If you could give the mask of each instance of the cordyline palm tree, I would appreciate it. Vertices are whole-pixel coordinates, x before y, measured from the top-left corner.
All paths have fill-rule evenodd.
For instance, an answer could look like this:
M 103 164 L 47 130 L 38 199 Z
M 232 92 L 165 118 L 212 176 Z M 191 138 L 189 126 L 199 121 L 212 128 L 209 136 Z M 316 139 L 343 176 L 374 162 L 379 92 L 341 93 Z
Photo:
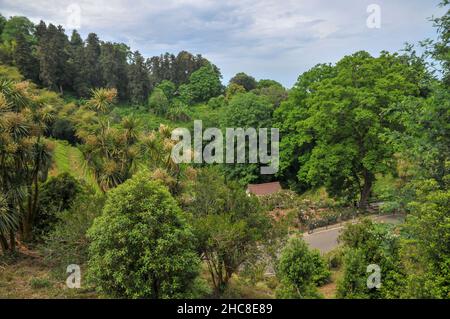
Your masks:
M 124 117 L 121 123 L 123 127 L 125 130 L 125 136 L 127 144 L 134 144 L 138 139 L 138 130 L 139 124 L 140 124 L 138 120 L 132 117 Z
M 100 88 L 92 91 L 92 96 L 86 105 L 90 108 L 96 111 L 97 115 L 93 120 L 91 124 L 82 128 L 78 127 L 77 135 L 84 143 L 80 147 L 85 157 L 87 164 L 93 169 L 95 178 L 101 190 L 104 192 L 122 183 L 131 176 L 132 172 L 135 168 L 135 159 L 139 154 L 137 147 L 139 122 L 135 119 L 131 117 L 125 117 L 121 123 L 122 128 L 111 127 L 108 118 L 104 116 L 115 102 L 117 94 L 117 90 Z
M 20 217 L 16 211 L 10 209 L 10 206 L 5 196 L 0 193 L 0 246 L 4 252 L 9 249 L 14 252 L 15 248 L 15 239 L 14 237 L 19 225 Z M 7 240 L 9 238 L 10 245 Z
M 0 82 L 0 92 L 7 103 L 9 103 L 12 110 L 17 112 L 28 105 L 30 99 L 26 95 L 23 90 L 23 85 L 18 87 L 18 85 L 12 81 L 3 79 Z
M 24 240 L 31 240 L 32 234 L 32 227 L 34 223 L 38 208 L 39 192 L 39 182 L 44 181 L 47 177 L 47 173 L 50 167 L 52 158 L 52 154 L 47 144 L 41 141 L 39 136 L 31 147 L 30 158 L 31 162 L 28 169 L 27 202 L 27 208 L 22 217 L 22 232 Z
M 22 239 L 31 240 L 33 223 L 36 215 L 39 192 L 39 181 L 45 179 L 51 162 L 51 152 L 49 146 L 40 138 L 52 117 L 50 108 L 35 104 L 27 90 L 28 86 L 26 83 L 15 83 L 10 81 L 0 80 L 0 190 L 3 195 L 2 214 L 0 218 L 1 235 L 0 239 L 2 249 L 9 249 L 14 250 L 15 244 L 15 234 L 19 229 Z M 9 243 L 5 238 L 9 236 Z
M 125 129 L 121 129 L 110 127 L 108 122 L 104 119 L 99 118 L 96 127 L 79 130 L 78 135 L 84 142 L 81 148 L 85 156 L 86 161 L 93 169 L 96 180 L 101 190 L 105 192 L 109 189 L 116 187 L 130 177 L 134 168 L 135 158 L 139 155 L 136 144 L 137 140 L 136 125 L 135 121 L 128 121 L 124 123 Z
M 117 96 L 117 90 L 114 88 L 110 89 L 104 88 L 98 88 L 100 89 L 95 89 L 91 91 L 92 97 L 88 101 L 88 106 L 90 107 L 99 114 L 103 114 L 107 113 L 111 106 L 115 103 Z
M 168 126 L 161 124 L 158 130 L 148 133 L 142 133 L 139 139 L 140 153 L 140 158 L 143 159 L 148 168 L 153 171 L 152 178 L 162 181 L 169 189 L 174 195 L 181 189 L 180 180 L 184 171 L 187 166 L 173 161 L 171 154 L 173 147 L 176 142 L 171 139 L 172 130 Z
M 174 143 L 171 139 L 171 128 L 161 124 L 158 131 L 149 133 L 138 133 L 139 121 L 132 117 L 124 117 L 121 122 L 121 128 L 111 127 L 108 119 L 104 116 L 114 102 L 117 92 L 113 89 L 98 89 L 93 91 L 92 96 L 87 105 L 98 113 L 91 125 L 78 128 L 77 135 L 84 143 L 80 147 L 85 157 L 87 164 L 93 169 L 95 178 L 100 189 L 104 192 L 119 185 L 131 176 L 137 165 L 137 158 L 141 158 L 140 165 L 148 164 L 152 170 L 160 169 L 155 176 L 166 176 L 165 180 L 174 180 L 177 187 L 180 171 L 180 165 L 174 163 L 171 157 L 171 151 Z

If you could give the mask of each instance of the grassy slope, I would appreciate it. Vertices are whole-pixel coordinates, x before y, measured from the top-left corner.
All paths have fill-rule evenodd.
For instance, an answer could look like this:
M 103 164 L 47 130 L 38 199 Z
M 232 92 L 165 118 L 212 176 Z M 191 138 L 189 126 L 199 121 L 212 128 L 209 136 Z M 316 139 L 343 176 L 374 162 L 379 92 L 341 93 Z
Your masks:
M 52 140 L 52 143 L 54 143 L 54 147 L 53 164 L 51 169 L 49 173 L 50 176 L 55 176 L 62 173 L 66 172 L 71 174 L 75 177 L 85 181 L 89 185 L 94 189 L 100 193 L 100 189 L 95 181 L 93 173 L 89 170 L 86 164 L 82 154 L 80 150 L 76 147 L 69 145 L 66 141 Z
M 39 255 L 27 252 L 27 254 L 22 253 L 13 259 L 10 259 L 0 256 L 0 298 L 27 298 L 25 299 L 35 298 L 99 298 L 98 294 L 88 289 L 68 289 L 64 281 L 56 280 L 52 274 L 52 271 Z
M 91 291 L 82 289 L 71 289 L 67 288 L 64 282 L 55 278 L 50 267 L 45 263 L 40 255 L 35 251 L 31 251 L 21 246 L 19 255 L 12 260 L 0 254 L 0 298 L 98 298 L 97 294 Z M 83 180 L 94 189 L 99 192 L 101 192 L 92 174 L 87 167 L 84 160 L 83 155 L 79 149 L 70 145 L 65 141 L 55 140 L 51 140 L 54 146 L 53 165 L 48 175 L 53 176 L 66 172 L 71 174 L 75 177 Z
M 212 109 L 205 104 L 198 104 L 189 107 L 189 115 L 192 120 L 185 122 L 168 120 L 167 118 L 156 115 L 149 111 L 146 107 L 125 105 L 121 104 L 112 110 L 112 115 L 116 114 L 121 117 L 128 116 L 134 117 L 140 120 L 141 128 L 149 130 L 154 130 L 158 128 L 160 124 L 167 125 L 174 128 L 177 127 L 185 127 L 189 129 L 193 128 L 193 120 L 203 120 L 203 128 L 210 127 L 218 127 L 222 111 L 222 109 Z

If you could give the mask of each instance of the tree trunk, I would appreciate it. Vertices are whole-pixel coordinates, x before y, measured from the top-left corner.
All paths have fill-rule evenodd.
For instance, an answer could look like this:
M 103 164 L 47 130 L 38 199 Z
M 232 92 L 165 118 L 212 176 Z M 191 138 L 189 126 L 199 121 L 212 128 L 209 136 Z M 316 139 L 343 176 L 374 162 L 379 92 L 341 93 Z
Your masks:
M 34 189 L 33 202 L 31 214 L 30 219 L 30 224 L 32 225 L 34 224 L 38 208 L 39 194 L 39 187 L 38 174 L 36 174 L 34 184 Z
M 28 217 L 26 221 L 25 219 L 23 225 L 23 230 L 22 237 L 24 242 L 28 242 L 31 241 L 31 225 L 28 219 Z
M 361 190 L 360 197 L 360 199 L 358 207 L 361 209 L 366 209 L 368 205 L 368 201 L 371 193 L 372 186 L 374 179 L 374 175 L 370 172 L 365 170 L 364 175 L 364 184 Z
M 21 236 L 22 240 L 26 242 L 31 240 L 31 220 L 33 203 L 32 202 L 33 194 L 32 189 L 32 185 L 29 185 L 28 188 L 27 210 L 22 222 L 22 232 Z
M 13 252 L 15 251 L 16 245 L 15 237 L 15 233 L 12 229 L 10 232 L 10 251 Z
M 23 221 L 23 229 L 22 236 L 24 241 L 31 241 L 32 237 L 32 227 L 34 223 L 35 216 L 37 212 L 38 206 L 39 185 L 38 174 L 38 169 L 36 169 L 31 185 L 28 186 L 28 210 L 26 215 Z M 39 167 L 40 163 L 37 161 L 36 167 Z
M 8 244 L 6 238 L 2 235 L 0 235 L 0 245 L 3 251 L 3 252 L 7 253 L 6 252 L 8 249 Z

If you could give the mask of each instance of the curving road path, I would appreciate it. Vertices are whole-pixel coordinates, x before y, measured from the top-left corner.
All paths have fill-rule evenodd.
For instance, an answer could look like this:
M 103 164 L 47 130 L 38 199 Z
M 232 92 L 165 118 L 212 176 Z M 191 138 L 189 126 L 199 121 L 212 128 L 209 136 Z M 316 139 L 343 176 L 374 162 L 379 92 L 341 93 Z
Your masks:
M 326 253 L 334 249 L 339 245 L 337 240 L 339 235 L 341 231 L 344 227 L 345 223 L 339 224 L 328 226 L 328 228 L 324 228 L 316 229 L 312 234 L 304 233 L 303 235 L 304 241 L 308 243 L 311 248 L 317 249 L 322 253 Z M 376 216 L 370 217 L 375 221 L 384 223 L 397 224 L 402 223 L 404 219 L 404 215 L 384 215 L 382 216 Z

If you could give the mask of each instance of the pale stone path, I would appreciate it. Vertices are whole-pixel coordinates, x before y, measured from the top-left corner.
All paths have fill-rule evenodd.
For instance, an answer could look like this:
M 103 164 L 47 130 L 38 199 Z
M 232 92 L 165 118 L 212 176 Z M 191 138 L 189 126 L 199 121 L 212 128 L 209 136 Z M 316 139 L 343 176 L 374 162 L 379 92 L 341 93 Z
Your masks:
M 308 243 L 311 248 L 318 249 L 322 253 L 326 253 L 334 249 L 339 245 L 337 240 L 339 235 L 341 231 L 344 227 L 346 223 L 355 223 L 359 220 L 353 220 L 345 222 L 317 229 L 314 230 L 314 232 L 309 234 L 305 232 L 303 235 L 304 240 Z M 402 223 L 404 219 L 404 215 L 395 214 L 397 215 L 380 215 L 370 216 L 371 219 L 378 222 L 393 224 L 397 224 Z

